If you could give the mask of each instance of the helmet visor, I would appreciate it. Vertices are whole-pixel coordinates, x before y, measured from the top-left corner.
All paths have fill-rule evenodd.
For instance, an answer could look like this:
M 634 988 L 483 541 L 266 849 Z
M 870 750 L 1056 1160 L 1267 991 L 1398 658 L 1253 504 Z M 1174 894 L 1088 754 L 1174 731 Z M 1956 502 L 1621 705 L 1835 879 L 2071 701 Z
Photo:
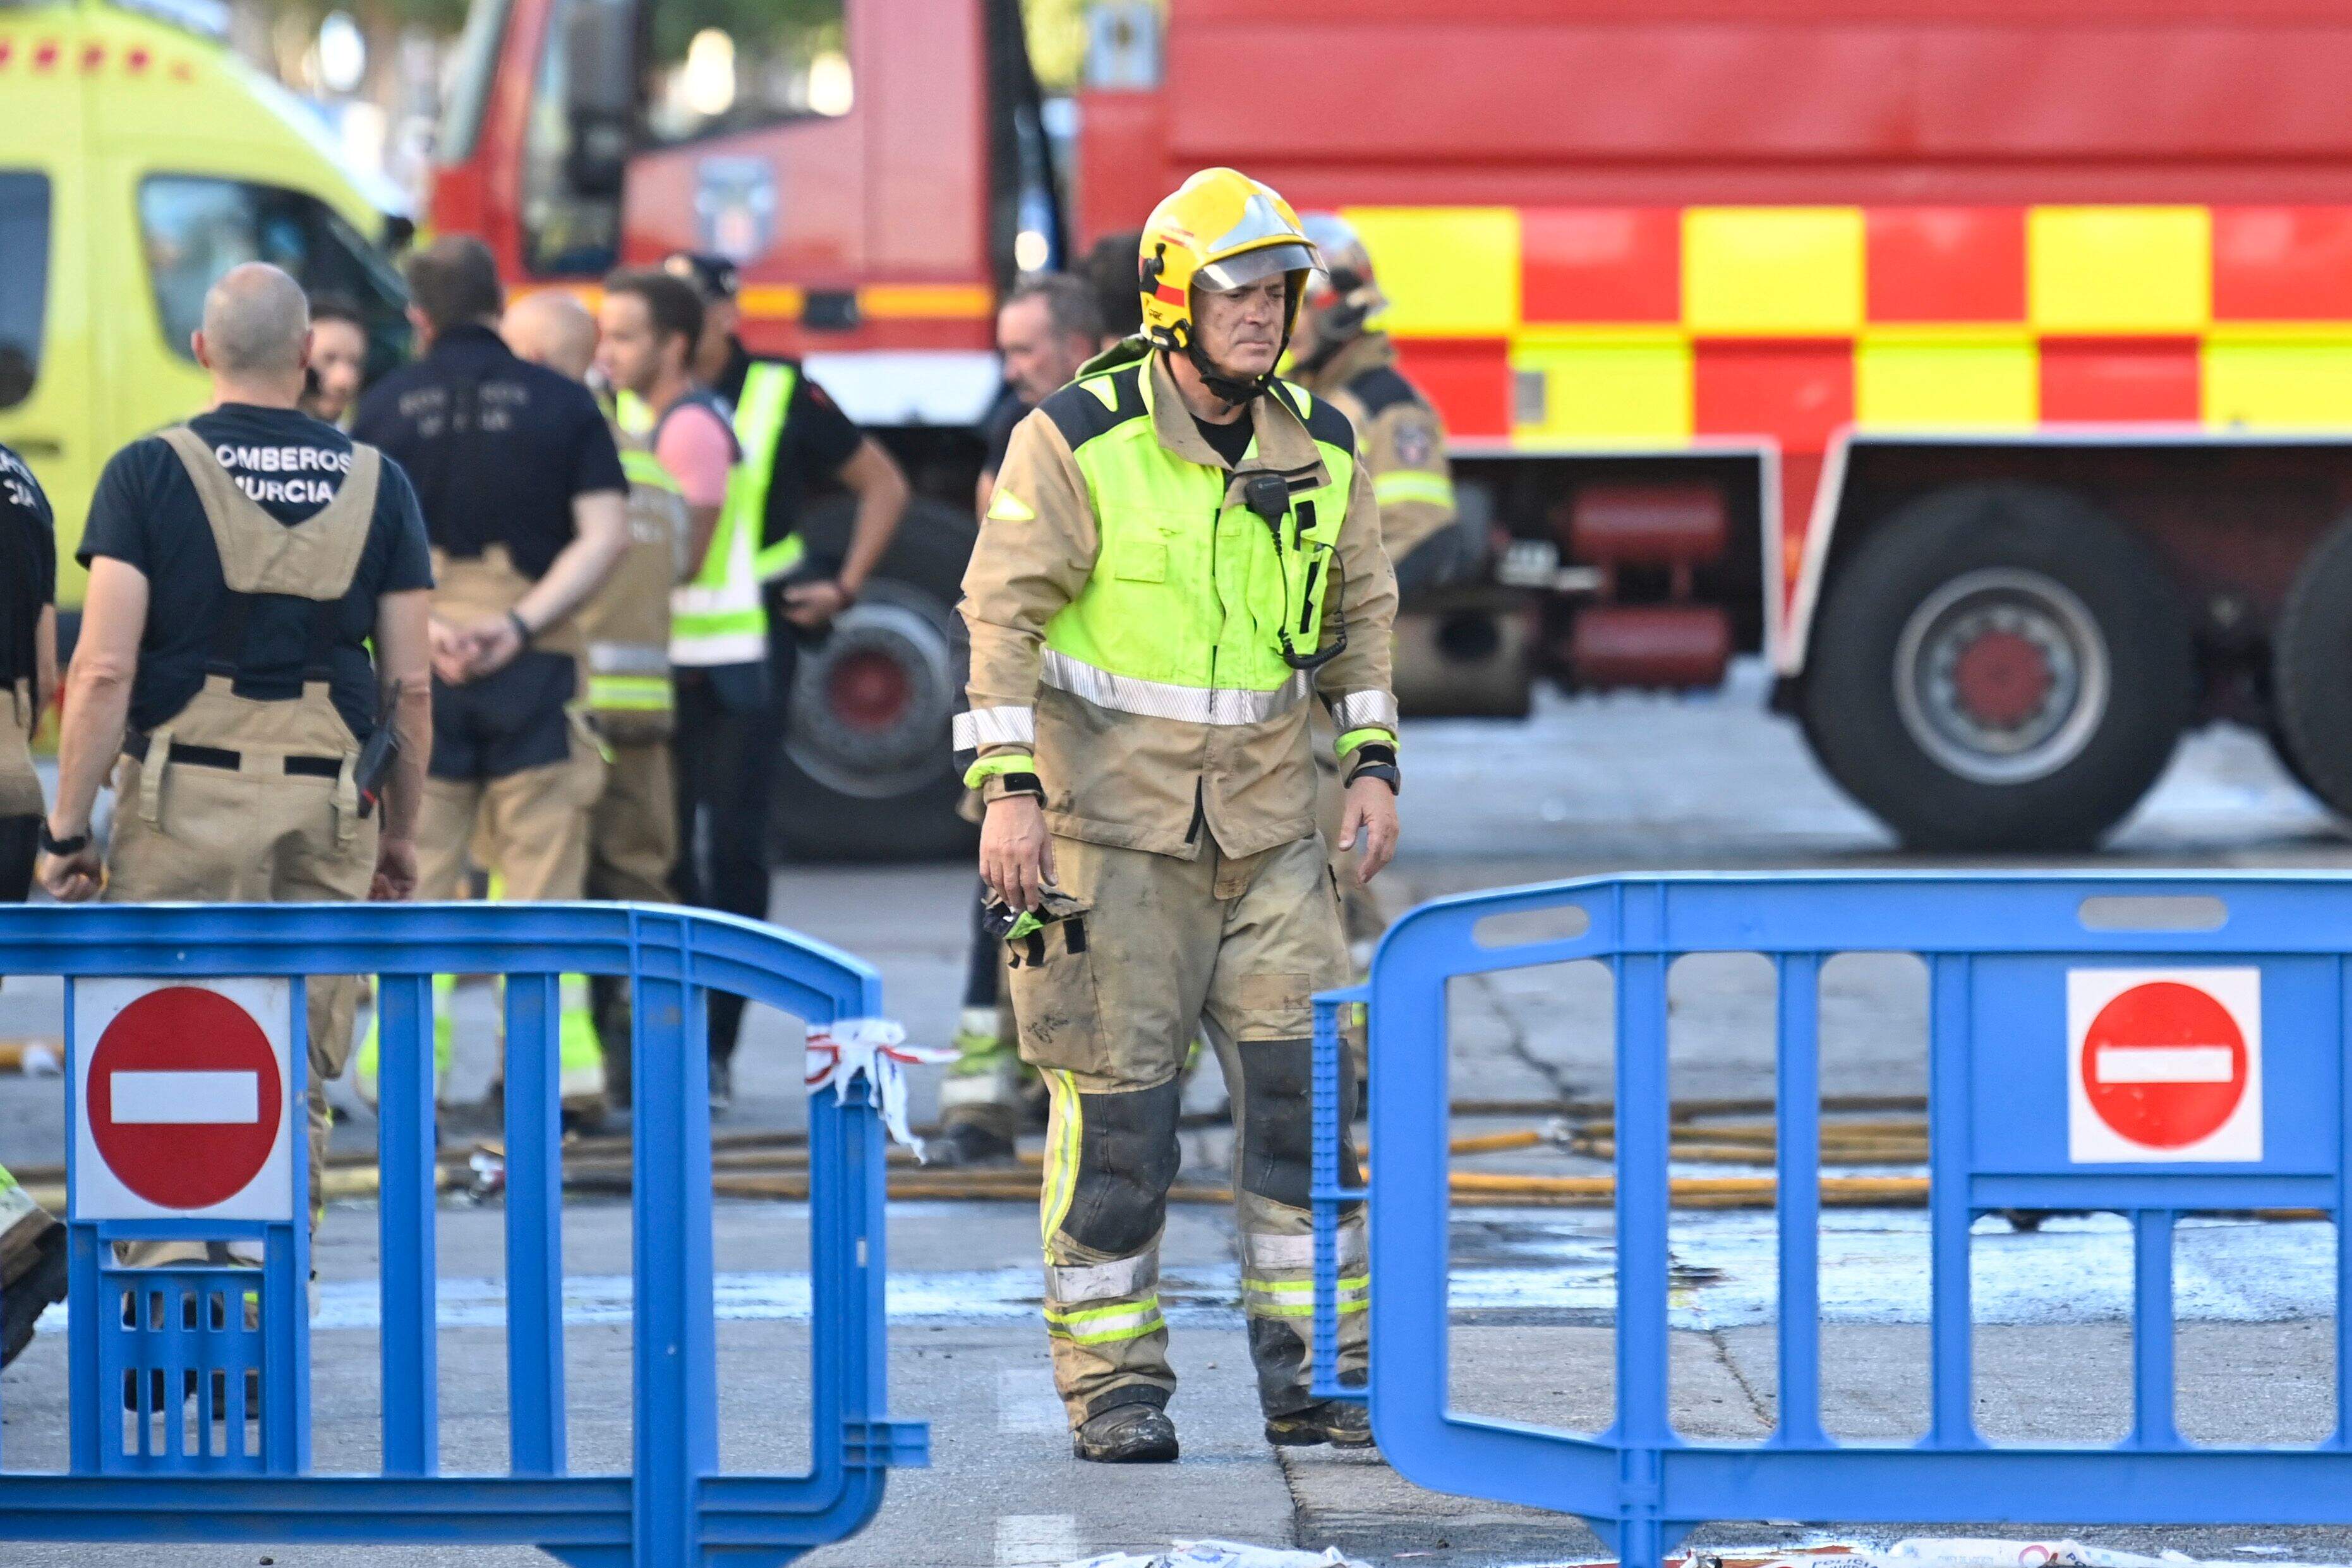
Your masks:
M 1194 275 L 1194 286 L 1215 293 L 1244 288 L 1274 274 L 1312 270 L 1319 264 L 1313 247 L 1301 243 L 1284 243 L 1257 248 L 1201 267 Z

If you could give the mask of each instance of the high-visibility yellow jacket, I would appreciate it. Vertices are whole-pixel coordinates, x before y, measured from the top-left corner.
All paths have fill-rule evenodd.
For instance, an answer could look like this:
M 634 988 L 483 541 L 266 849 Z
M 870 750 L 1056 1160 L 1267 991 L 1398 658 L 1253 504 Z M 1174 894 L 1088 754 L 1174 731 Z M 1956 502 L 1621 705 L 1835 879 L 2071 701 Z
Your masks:
M 1369 742 L 1395 744 L 1389 643 L 1396 595 L 1370 487 L 1345 416 L 1286 384 L 1252 403 L 1255 440 L 1238 468 L 1229 469 L 1199 432 L 1161 356 L 1128 350 L 1105 355 L 1017 426 L 962 586 L 971 647 L 971 708 L 956 721 L 958 748 L 977 754 L 966 780 L 993 796 L 1037 779 L 1050 830 L 1068 837 L 1181 856 L 1196 853 L 1205 831 L 1227 856 L 1244 856 L 1311 835 L 1316 826 L 1307 699 L 1318 695 L 1338 719 L 1342 756 Z M 1252 477 L 1279 481 L 1275 523 L 1246 504 Z

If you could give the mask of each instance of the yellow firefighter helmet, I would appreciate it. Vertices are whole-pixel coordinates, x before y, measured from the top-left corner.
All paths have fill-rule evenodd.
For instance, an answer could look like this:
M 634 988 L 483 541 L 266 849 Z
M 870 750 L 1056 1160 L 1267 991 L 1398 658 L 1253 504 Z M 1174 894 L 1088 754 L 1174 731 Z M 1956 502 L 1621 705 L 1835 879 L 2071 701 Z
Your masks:
M 1309 274 L 1320 265 L 1316 249 L 1288 202 L 1268 186 L 1233 169 L 1218 167 L 1195 173 L 1154 209 L 1142 232 L 1139 251 L 1139 285 L 1144 336 L 1156 347 L 1179 353 L 1192 350 L 1192 290 L 1197 286 L 1215 292 L 1237 289 L 1280 271 L 1288 277 L 1286 335 L 1295 322 Z

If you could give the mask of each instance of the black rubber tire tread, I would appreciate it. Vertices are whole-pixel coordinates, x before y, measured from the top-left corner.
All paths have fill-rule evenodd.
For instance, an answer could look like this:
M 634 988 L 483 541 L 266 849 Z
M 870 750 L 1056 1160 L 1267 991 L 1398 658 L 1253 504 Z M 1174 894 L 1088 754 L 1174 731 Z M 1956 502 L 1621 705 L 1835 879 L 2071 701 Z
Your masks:
M 2320 540 L 2298 572 L 2286 598 L 2273 639 L 2273 683 L 2276 752 L 2292 774 L 2337 815 L 2352 819 L 2352 516 L 2346 517 Z
M 2065 491 L 2020 482 L 1958 485 L 1917 498 L 1885 519 L 1832 582 L 1807 656 L 1801 714 L 1804 731 L 1831 776 L 1914 848 L 1964 852 L 2053 852 L 2090 848 L 2135 805 L 2162 773 L 2193 710 L 2197 678 L 2192 642 L 2175 587 L 2147 544 L 2093 505 Z M 1891 667 L 1906 620 L 1937 586 L 1965 572 L 2000 565 L 2045 574 L 2079 597 L 2106 637 L 2112 675 L 2106 715 L 2081 752 L 2052 774 L 2014 785 L 1962 779 L 1937 763 L 1913 741 L 1897 710 Z

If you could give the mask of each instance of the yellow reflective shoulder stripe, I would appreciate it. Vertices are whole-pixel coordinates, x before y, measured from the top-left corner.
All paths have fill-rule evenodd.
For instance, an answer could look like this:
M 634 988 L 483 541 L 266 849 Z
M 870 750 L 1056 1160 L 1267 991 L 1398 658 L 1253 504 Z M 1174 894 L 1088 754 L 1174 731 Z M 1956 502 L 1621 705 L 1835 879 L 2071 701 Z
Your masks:
M 680 486 L 652 451 L 635 447 L 623 447 L 621 456 L 625 474 L 632 483 L 660 489 L 670 494 L 680 493 Z
M 1455 504 L 1454 488 L 1449 478 L 1420 470 L 1402 470 L 1377 476 L 1371 483 L 1375 500 L 1381 506 L 1423 503 L 1452 509 Z

